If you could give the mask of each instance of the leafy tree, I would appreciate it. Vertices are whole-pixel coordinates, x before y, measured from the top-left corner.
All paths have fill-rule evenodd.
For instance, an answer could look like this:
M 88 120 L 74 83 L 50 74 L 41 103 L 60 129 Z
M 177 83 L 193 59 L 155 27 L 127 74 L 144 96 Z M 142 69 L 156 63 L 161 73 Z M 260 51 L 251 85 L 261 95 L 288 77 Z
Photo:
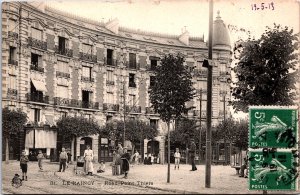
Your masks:
M 182 113 L 187 113 L 187 111 L 192 108 L 186 108 L 186 102 L 192 99 L 195 93 L 194 92 L 192 81 L 191 69 L 183 65 L 184 60 L 185 60 L 183 56 L 179 54 L 175 56 L 171 54 L 166 54 L 162 59 L 160 65 L 158 65 L 154 73 L 155 75 L 155 80 L 154 85 L 150 86 L 150 90 L 149 91 L 150 95 L 151 106 L 164 122 L 166 122 L 168 127 L 168 167 L 167 182 L 170 183 L 170 123 L 171 121 L 181 117 Z
M 9 158 L 9 148 L 8 144 L 9 136 L 12 135 L 17 135 L 23 130 L 24 126 L 27 121 L 27 114 L 20 109 L 16 110 L 11 110 L 7 107 L 6 107 L 2 109 L 2 134 L 5 139 L 6 145 L 6 162 L 8 162 Z
M 236 111 L 248 112 L 248 105 L 292 105 L 296 95 L 295 92 L 295 84 L 297 80 L 299 70 L 296 69 L 298 58 L 296 51 L 298 49 L 299 39 L 299 34 L 293 34 L 293 29 L 290 30 L 288 27 L 283 28 L 282 26 L 274 24 L 274 28 L 272 29 L 268 27 L 259 40 L 250 40 L 239 42 L 234 49 L 237 62 L 234 71 L 238 80 L 233 88 L 233 92 L 232 94 L 235 99 L 231 103 L 233 107 Z
M 237 130 L 235 134 L 235 136 L 234 145 L 242 150 L 246 150 L 248 147 L 248 140 L 249 126 L 249 122 L 246 120 L 244 120 L 236 124 L 237 126 L 236 128 Z
M 83 117 L 76 117 L 66 116 L 68 117 L 63 117 L 58 120 L 57 123 L 58 132 L 62 137 L 63 141 L 71 141 L 71 153 L 73 157 L 75 157 L 74 152 L 74 142 L 76 137 L 79 136 L 85 136 L 89 135 L 98 134 L 100 131 L 100 127 L 94 119 L 87 119 Z

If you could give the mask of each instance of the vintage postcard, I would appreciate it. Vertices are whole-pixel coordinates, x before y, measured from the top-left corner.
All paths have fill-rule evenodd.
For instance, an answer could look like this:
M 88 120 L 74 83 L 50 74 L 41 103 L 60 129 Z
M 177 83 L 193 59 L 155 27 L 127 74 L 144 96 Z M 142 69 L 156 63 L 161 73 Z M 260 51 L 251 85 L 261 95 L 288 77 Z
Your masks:
M 21 1 L 7 0 L 1 2 L 1 98 L 2 112 L 1 122 L 2 150 L 1 193 L 6 194 L 222 194 L 299 194 L 299 148 L 300 70 L 299 59 L 300 1 L 296 0 L 118 0 L 51 0 Z

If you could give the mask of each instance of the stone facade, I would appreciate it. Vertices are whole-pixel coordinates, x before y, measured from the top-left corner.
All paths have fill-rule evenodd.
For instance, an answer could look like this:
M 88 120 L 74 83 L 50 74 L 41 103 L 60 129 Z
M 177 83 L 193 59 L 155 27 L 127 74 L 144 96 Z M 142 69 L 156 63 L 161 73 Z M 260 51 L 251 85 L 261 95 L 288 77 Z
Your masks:
M 158 115 L 150 111 L 150 100 L 147 92 L 150 84 L 150 77 L 153 73 L 151 69 L 151 61 L 159 59 L 166 53 L 182 53 L 186 59 L 185 65 L 195 67 L 193 80 L 195 89 L 199 92 L 202 88 L 202 111 L 200 112 L 198 97 L 186 104 L 194 106 L 195 110 L 189 113 L 189 117 L 199 119 L 200 114 L 205 125 L 206 95 L 206 80 L 207 74 L 206 69 L 201 67 L 203 60 L 207 58 L 208 48 L 202 37 L 190 37 L 187 31 L 179 36 L 145 32 L 119 27 L 117 19 L 106 23 L 107 24 L 67 14 L 49 7 L 41 6 L 37 7 L 33 4 L 22 2 L 3 2 L 2 7 L 2 30 L 3 34 L 2 51 L 2 105 L 17 108 L 22 108 L 29 116 L 29 123 L 36 122 L 40 125 L 53 125 L 64 113 L 71 116 L 80 115 L 96 118 L 100 125 L 104 125 L 110 115 L 115 119 L 121 119 L 120 111 L 123 104 L 122 91 L 125 86 L 126 103 L 131 95 L 135 97 L 137 109 L 128 115 L 147 121 L 153 119 L 157 120 L 160 133 L 156 140 L 160 142 L 161 159 L 164 159 L 165 139 L 165 125 L 159 119 Z M 214 126 L 224 118 L 224 114 L 229 115 L 229 110 L 223 110 L 223 104 L 227 104 L 230 99 L 230 91 L 228 81 L 230 77 L 231 48 L 226 27 L 214 36 L 219 36 L 214 43 L 213 57 L 215 64 L 213 68 L 213 78 L 212 121 Z M 101 135 L 92 135 L 92 144 L 96 159 L 101 159 Z M 79 137 L 76 141 L 76 157 L 80 154 L 80 140 Z M 219 15 L 214 25 L 220 25 L 225 26 Z M 66 90 L 66 94 L 61 94 L 59 86 Z M 130 76 L 134 75 L 133 83 L 129 82 Z M 130 56 L 135 56 L 135 60 L 131 62 Z M 61 63 L 65 63 L 67 67 L 63 68 Z M 109 94 L 113 97 L 110 101 Z

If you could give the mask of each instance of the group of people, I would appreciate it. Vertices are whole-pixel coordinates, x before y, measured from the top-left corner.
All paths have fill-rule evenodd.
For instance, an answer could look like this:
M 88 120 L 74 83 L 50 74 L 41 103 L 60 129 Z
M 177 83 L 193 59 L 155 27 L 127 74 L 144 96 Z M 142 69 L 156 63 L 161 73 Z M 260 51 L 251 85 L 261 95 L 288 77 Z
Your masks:
M 117 151 L 116 151 L 114 160 L 113 164 L 116 165 L 120 165 L 121 170 L 121 174 L 125 174 L 124 178 L 126 178 L 127 179 L 130 166 L 130 162 L 133 158 L 137 159 L 135 162 L 138 163 L 137 160 L 138 161 L 139 154 L 135 153 L 135 154 L 131 156 L 128 152 L 126 147 L 123 148 L 121 143 L 118 143 Z
M 187 148 L 188 152 L 189 151 L 190 157 L 192 168 L 190 171 L 196 171 L 197 169 L 196 165 L 195 164 L 196 149 L 196 145 L 193 138 L 190 141 L 190 147 L 189 149 Z M 179 149 L 180 148 L 176 148 L 176 150 L 174 154 L 175 164 L 174 170 L 175 169 L 176 171 L 176 167 L 179 171 L 179 168 L 181 156 Z
M 159 157 L 155 157 L 154 154 L 149 153 L 148 155 L 146 154 L 145 153 L 144 164 L 149 165 L 156 163 L 159 163 Z

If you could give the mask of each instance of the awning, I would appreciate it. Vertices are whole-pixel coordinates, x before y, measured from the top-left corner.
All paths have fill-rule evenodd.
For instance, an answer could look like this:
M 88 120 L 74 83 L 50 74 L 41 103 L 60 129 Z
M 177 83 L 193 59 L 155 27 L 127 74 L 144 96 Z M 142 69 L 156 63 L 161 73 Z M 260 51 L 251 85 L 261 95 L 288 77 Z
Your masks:
M 38 130 L 34 129 L 36 130 L 32 130 L 28 133 L 26 133 L 25 142 L 25 147 L 28 148 L 56 148 L 57 137 L 57 133 L 56 131 L 52 131 Z M 35 146 L 33 146 L 34 144 L 34 135 L 35 137 Z
M 37 91 L 47 92 L 47 90 L 44 82 L 39 81 L 32 79 L 31 80 L 32 82 Z

